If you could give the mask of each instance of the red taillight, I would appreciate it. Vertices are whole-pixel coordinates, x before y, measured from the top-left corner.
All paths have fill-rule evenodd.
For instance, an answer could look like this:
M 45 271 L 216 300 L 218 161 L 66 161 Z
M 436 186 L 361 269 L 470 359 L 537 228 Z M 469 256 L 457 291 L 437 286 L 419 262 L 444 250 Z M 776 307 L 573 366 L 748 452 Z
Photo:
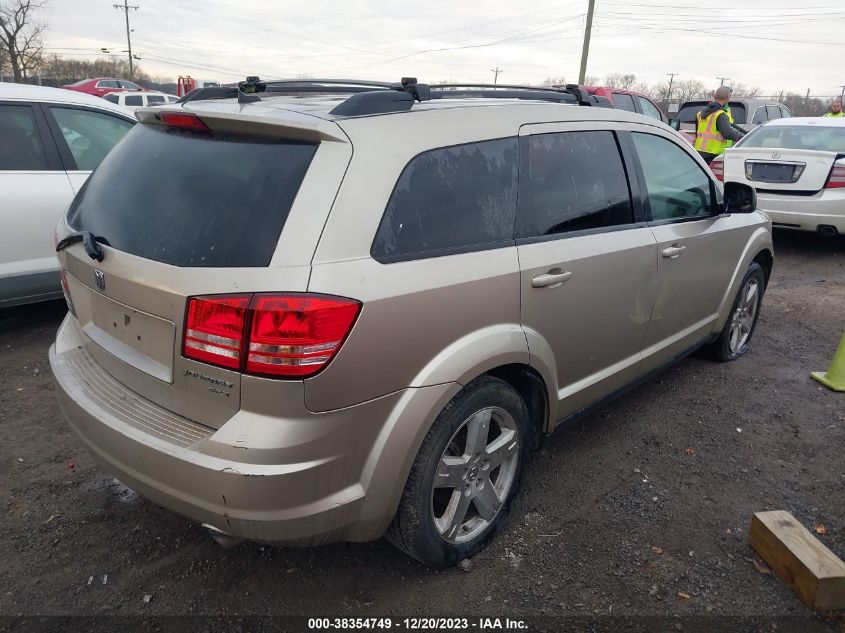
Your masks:
M 189 114 L 169 112 L 161 112 L 159 116 L 162 122 L 170 128 L 175 128 L 198 132 L 209 132 L 210 130 L 206 124 L 194 114 Z
M 720 181 L 724 181 L 724 163 L 723 158 L 720 156 L 713 159 L 710 164 L 710 168 L 715 177 Z
M 247 321 L 247 310 L 250 299 L 250 295 L 244 296 L 201 297 L 189 299 L 186 323 L 183 339 L 183 353 L 186 357 L 234 369 L 239 369 L 243 358 L 244 332 Z
M 845 187 L 845 166 L 834 166 L 831 172 L 825 187 L 829 189 L 832 188 L 840 188 Z
M 340 348 L 356 320 L 361 304 L 354 300 L 320 295 L 298 294 L 256 294 L 220 297 L 208 296 L 189 299 L 183 346 L 183 353 L 186 357 L 252 374 L 277 377 L 302 378 L 312 376 L 327 366 Z

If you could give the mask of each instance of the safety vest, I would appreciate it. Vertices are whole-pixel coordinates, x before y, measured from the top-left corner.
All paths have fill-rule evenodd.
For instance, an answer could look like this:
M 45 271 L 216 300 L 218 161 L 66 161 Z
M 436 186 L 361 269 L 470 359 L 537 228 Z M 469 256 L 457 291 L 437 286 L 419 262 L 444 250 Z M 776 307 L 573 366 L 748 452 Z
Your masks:
M 697 151 L 717 155 L 723 154 L 727 146 L 725 138 L 718 132 L 717 125 L 717 120 L 719 116 L 727 114 L 721 108 L 703 119 L 700 112 L 697 115 L 697 131 L 694 146 Z
M 731 110 L 730 106 L 726 104 L 724 110 L 728 117 L 729 122 L 733 125 L 734 121 Z M 733 146 L 734 143 L 733 140 L 727 140 L 725 147 L 726 149 Z
M 831 112 L 828 112 L 822 116 L 826 117 L 841 117 L 845 116 L 845 113 L 841 112 L 835 114 Z

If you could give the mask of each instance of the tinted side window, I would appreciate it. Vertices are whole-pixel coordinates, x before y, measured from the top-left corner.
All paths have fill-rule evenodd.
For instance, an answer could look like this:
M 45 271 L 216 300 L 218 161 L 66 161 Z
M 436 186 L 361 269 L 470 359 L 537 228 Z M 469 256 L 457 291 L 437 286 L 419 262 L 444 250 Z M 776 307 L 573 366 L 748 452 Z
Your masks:
M 631 95 L 619 93 L 613 93 L 612 99 L 615 108 L 632 112 L 636 111 L 633 99 Z
M 118 81 L 109 80 L 106 80 L 98 82 L 97 87 L 100 88 L 120 88 Z
M 758 107 L 755 112 L 752 122 L 752 124 L 761 124 L 767 122 L 767 112 L 765 107 Z
M 112 103 L 117 104 L 119 103 L 119 96 L 113 93 L 111 93 L 106 95 L 103 98 L 108 101 Z
M 165 99 L 164 96 L 156 95 L 151 95 L 147 97 L 148 104 L 160 104 L 165 103 Z
M 133 123 L 117 117 L 86 110 L 55 107 L 50 106 L 51 110 L 77 165 L 77 169 L 86 171 L 95 169 L 119 140 L 131 129 Z
M 127 95 L 125 98 L 125 106 L 142 106 L 143 104 L 142 95 Z
M 529 138 L 528 183 L 530 202 L 525 205 L 525 215 L 521 212 L 518 224 L 518 236 L 523 238 L 559 234 L 567 232 L 628 224 L 634 221 L 633 213 L 625 170 L 615 136 L 611 131 L 584 131 L 533 135 Z
M 658 120 L 663 120 L 661 113 L 655 105 L 649 100 L 642 97 L 638 97 L 642 110 L 643 114 L 650 117 L 654 118 Z
M 663 138 L 653 135 L 641 133 L 632 133 L 646 183 L 647 191 L 647 198 L 651 211 L 652 220 L 656 222 L 669 220 L 698 219 L 712 215 L 713 211 L 711 188 L 711 180 L 688 153 L 675 144 Z
M 409 162 L 400 176 L 386 208 L 372 246 L 372 255 L 377 259 L 397 258 L 439 251 L 512 241 L 517 189 L 517 138 L 508 138 L 437 149 L 420 154 Z
M 767 106 L 766 108 L 769 120 L 773 120 L 781 118 L 781 114 L 779 106 Z
M 142 88 L 138 85 L 124 80 L 119 82 L 121 87 L 128 90 L 142 90 Z
M 45 152 L 37 129 L 33 111 L 29 106 L 3 105 L 0 108 L 0 170 L 48 170 Z
M 786 107 L 781 105 L 780 107 L 779 105 L 782 114 L 782 118 L 789 118 L 793 117 L 792 113 Z

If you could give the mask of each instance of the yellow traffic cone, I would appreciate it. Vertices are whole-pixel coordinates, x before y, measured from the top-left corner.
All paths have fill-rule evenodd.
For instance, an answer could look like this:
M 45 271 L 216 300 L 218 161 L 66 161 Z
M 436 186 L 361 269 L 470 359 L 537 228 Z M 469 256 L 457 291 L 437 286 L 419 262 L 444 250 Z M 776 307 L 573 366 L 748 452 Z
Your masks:
M 827 372 L 812 372 L 810 376 L 834 391 L 842 392 L 845 391 L 845 334 L 841 340 L 832 360 Z

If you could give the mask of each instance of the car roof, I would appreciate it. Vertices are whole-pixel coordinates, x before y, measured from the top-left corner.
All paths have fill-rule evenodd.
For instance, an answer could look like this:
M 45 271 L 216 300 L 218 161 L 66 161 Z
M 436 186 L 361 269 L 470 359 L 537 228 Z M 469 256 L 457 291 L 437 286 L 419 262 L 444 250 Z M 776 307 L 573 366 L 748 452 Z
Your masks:
M 815 126 L 828 127 L 832 126 L 839 127 L 845 127 L 845 117 L 788 117 L 772 120 L 766 123 L 766 126 Z
M 0 82 L 0 100 L 13 100 L 58 103 L 77 105 L 86 105 L 114 112 L 127 117 L 126 110 L 99 97 L 76 91 L 58 88 L 4 82 Z
M 199 100 L 170 105 L 200 112 L 205 111 L 226 114 L 238 114 L 258 116 L 265 120 L 276 118 L 282 120 L 307 116 L 329 121 L 339 121 L 380 117 L 410 116 L 423 112 L 445 112 L 456 109 L 479 108 L 494 108 L 498 114 L 526 119 L 525 124 L 540 122 L 595 120 L 620 121 L 654 124 L 659 122 L 643 115 L 613 108 L 583 106 L 528 99 L 471 97 L 441 98 L 414 103 L 411 110 L 354 116 L 333 115 L 332 110 L 352 95 L 348 94 L 334 94 L 297 97 L 288 95 L 272 96 L 262 95 L 261 101 L 245 104 L 234 98 L 225 99 Z
M 754 98 L 743 98 L 739 97 L 735 98 L 729 98 L 729 103 L 737 103 L 748 106 L 773 105 L 786 105 L 777 101 Z M 710 98 L 705 98 L 701 99 L 697 99 L 689 100 L 681 104 L 681 108 L 691 105 L 704 104 L 710 103 L 714 100 Z

